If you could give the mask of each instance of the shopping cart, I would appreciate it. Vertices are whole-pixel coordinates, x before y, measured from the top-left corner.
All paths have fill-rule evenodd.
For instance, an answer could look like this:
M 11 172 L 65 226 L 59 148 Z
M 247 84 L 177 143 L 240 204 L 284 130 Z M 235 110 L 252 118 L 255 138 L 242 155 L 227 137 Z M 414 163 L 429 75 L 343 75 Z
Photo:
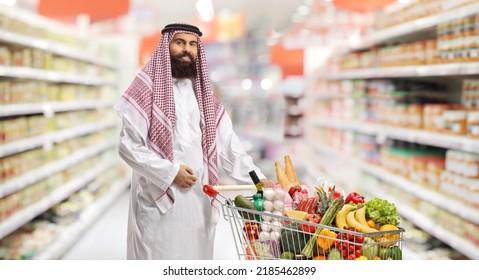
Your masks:
M 222 195 L 210 185 L 205 185 L 202 190 L 209 196 L 220 202 L 224 218 L 229 222 L 239 259 L 248 260 L 277 260 L 282 259 L 305 260 L 354 260 L 358 259 L 379 260 L 401 260 L 404 228 L 398 228 L 397 230 L 363 233 L 350 229 L 340 229 L 333 226 L 328 226 L 264 212 L 237 207 L 231 199 Z M 224 201 L 217 199 L 218 194 Z

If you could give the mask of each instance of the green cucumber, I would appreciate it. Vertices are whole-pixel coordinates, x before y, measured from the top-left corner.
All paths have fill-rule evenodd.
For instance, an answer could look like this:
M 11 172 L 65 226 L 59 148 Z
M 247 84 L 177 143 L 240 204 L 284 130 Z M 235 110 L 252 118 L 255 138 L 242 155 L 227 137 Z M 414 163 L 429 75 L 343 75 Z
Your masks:
M 237 195 L 234 200 L 234 203 L 236 207 L 241 208 L 257 211 L 257 209 L 253 203 L 243 195 Z M 253 214 L 245 211 L 238 210 L 238 213 L 246 220 L 256 220 L 256 219 L 258 215 Z

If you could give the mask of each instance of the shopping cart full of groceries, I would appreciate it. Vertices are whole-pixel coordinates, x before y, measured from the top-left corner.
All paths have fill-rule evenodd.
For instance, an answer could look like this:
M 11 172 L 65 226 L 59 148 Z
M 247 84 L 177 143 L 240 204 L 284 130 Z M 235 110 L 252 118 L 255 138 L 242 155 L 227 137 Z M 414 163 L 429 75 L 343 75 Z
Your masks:
M 368 201 L 360 201 L 339 195 L 333 190 L 316 187 L 314 195 L 297 192 L 296 201 L 286 206 L 290 194 L 282 188 L 266 188 L 261 195 L 262 202 L 257 204 L 258 195 L 249 196 L 237 195 L 234 200 L 221 195 L 213 186 L 204 185 L 203 189 L 204 193 L 213 198 L 221 204 L 222 212 L 225 220 L 229 222 L 236 247 L 238 258 L 242 260 L 392 260 L 402 260 L 402 250 L 404 229 L 397 226 L 396 218 L 397 214 L 393 204 L 379 198 L 375 198 Z M 383 211 L 388 217 L 380 216 L 381 207 L 389 207 L 387 211 Z M 375 220 L 380 222 L 382 224 L 374 224 Z M 372 211 L 376 212 L 368 212 L 368 208 Z

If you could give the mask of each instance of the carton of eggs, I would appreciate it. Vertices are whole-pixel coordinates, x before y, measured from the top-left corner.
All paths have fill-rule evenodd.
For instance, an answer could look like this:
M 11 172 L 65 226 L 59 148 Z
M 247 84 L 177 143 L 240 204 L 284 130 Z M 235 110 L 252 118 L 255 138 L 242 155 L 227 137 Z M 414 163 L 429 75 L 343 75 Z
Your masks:
M 275 216 L 283 216 L 283 212 L 285 209 L 285 203 L 286 193 L 283 189 L 279 188 L 274 189 L 272 188 L 265 188 L 263 191 L 263 213 L 267 214 L 262 216 L 261 232 L 259 236 L 260 241 L 279 241 L 281 237 L 281 232 L 282 226 L 281 219 Z

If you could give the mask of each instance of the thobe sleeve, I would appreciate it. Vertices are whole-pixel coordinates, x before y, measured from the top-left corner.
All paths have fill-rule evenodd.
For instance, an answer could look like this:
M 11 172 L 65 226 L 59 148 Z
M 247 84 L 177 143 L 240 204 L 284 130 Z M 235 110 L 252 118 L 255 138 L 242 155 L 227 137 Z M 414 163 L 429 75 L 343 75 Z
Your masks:
M 226 174 L 233 179 L 239 184 L 252 184 L 252 180 L 248 173 L 253 169 L 261 180 L 266 178 L 259 168 L 254 164 L 252 158 L 247 152 L 233 129 L 231 120 L 226 111 L 220 122 L 218 129 L 217 141 L 219 157 L 220 162 Z
M 147 179 L 147 184 L 151 184 L 165 192 L 170 185 L 171 185 L 178 172 L 180 167 L 178 163 L 173 163 L 168 160 L 162 159 L 147 147 L 139 133 L 135 129 L 126 119 L 123 119 L 123 125 L 120 133 L 119 152 L 120 157 L 134 170 Z

